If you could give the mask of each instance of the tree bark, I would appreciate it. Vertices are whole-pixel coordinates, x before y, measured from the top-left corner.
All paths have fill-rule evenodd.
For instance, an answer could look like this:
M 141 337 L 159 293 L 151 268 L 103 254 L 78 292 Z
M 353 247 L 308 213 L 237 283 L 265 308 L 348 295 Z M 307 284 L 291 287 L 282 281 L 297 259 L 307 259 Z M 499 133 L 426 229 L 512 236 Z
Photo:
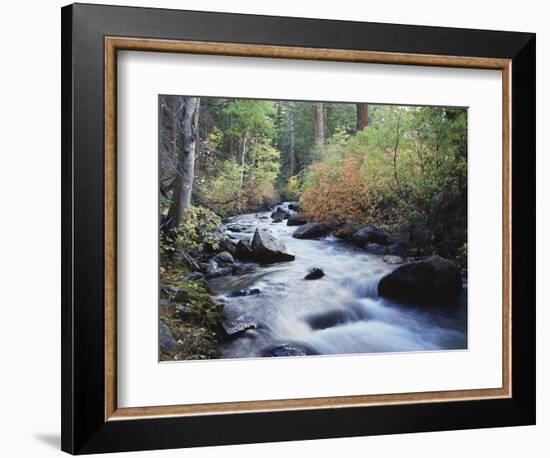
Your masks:
M 247 129 L 244 136 L 242 144 L 241 154 L 241 158 L 240 160 L 241 164 L 240 177 L 240 184 L 237 199 L 237 204 L 240 209 L 241 203 L 242 190 L 244 183 L 244 174 L 246 159 L 246 152 L 248 137 L 248 129 Z
M 324 108 L 322 102 L 317 102 L 315 106 L 315 145 L 319 147 L 320 146 L 324 145 L 325 139 L 324 114 Z
M 357 131 L 361 131 L 367 127 L 368 125 L 368 104 L 364 103 L 358 103 L 356 104 L 357 114 Z
M 198 131 L 198 119 L 200 103 L 200 98 L 196 97 L 182 97 L 179 103 L 183 104 L 178 121 L 178 130 L 182 140 L 178 155 L 175 178 L 172 196 L 172 202 L 168 213 L 167 224 L 167 229 L 172 229 L 178 226 L 186 209 L 190 206 L 192 193 L 195 161 L 195 152 L 197 143 Z
M 289 152 L 289 168 L 290 176 L 293 176 L 295 174 L 296 166 L 295 142 L 294 119 L 294 113 L 290 109 L 289 116 L 289 133 L 290 137 Z

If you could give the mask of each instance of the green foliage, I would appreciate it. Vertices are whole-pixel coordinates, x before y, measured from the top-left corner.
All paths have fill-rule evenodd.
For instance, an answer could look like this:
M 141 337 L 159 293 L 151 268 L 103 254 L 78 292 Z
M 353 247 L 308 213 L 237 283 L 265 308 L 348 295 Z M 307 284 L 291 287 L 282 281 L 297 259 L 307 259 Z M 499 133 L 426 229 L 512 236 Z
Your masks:
M 218 248 L 221 237 L 219 229 L 222 223 L 220 218 L 212 211 L 204 207 L 200 207 L 190 206 L 186 211 L 179 226 L 167 233 L 161 233 L 161 237 L 160 244 L 161 254 L 168 254 L 182 249 L 186 251 L 203 251 L 207 245 L 214 249 Z
M 196 190 L 194 201 L 213 210 L 220 215 L 224 216 L 258 209 L 267 201 L 275 200 L 275 183 L 280 171 L 280 151 L 275 147 L 273 142 L 277 132 L 276 119 L 277 109 L 276 102 L 246 99 L 226 100 L 215 112 L 216 124 L 201 146 L 202 165 L 208 172 L 196 177 Z
M 287 189 L 286 187 L 288 198 L 289 198 L 294 200 L 299 198 L 300 194 L 300 188 L 299 179 L 298 175 L 294 175 L 290 177 L 289 177 L 287 181 Z
M 465 239 L 466 215 L 465 203 L 467 175 L 466 140 L 466 111 L 458 109 L 423 107 L 407 107 L 379 106 L 372 114 L 371 123 L 364 131 L 348 138 L 346 132 L 337 132 L 323 149 L 321 161 L 312 165 L 304 175 L 301 198 L 303 207 L 313 218 L 320 219 L 332 218 L 365 222 L 381 221 L 387 224 L 405 226 L 420 224 L 426 235 L 428 249 L 439 251 L 442 241 L 449 242 L 449 233 L 454 229 L 452 240 L 455 252 Z
M 161 353 L 161 360 L 176 360 L 209 359 L 218 357 L 216 346 L 219 340 L 219 334 L 222 323 L 225 318 L 222 304 L 213 299 L 206 280 L 182 280 L 179 270 L 169 270 L 161 273 L 161 281 L 166 290 L 173 292 L 165 296 L 169 304 L 160 308 L 160 318 L 169 328 L 172 334 L 176 339 L 178 345 L 175 353 Z M 188 298 L 185 303 L 175 302 L 175 291 L 184 290 Z

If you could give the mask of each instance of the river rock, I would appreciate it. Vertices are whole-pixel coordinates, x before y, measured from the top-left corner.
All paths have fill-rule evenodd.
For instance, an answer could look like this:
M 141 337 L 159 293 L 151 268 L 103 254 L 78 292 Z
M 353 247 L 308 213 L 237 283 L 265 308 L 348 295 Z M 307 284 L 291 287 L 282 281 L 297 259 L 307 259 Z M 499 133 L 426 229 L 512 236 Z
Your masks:
M 225 320 L 227 321 L 222 322 L 222 328 L 224 332 L 226 339 L 232 340 L 240 337 L 248 331 L 257 328 L 256 324 L 252 322 L 243 321 L 239 320 L 235 321 Z
M 235 263 L 235 261 L 233 257 L 229 252 L 225 251 L 219 253 L 212 258 L 212 261 L 216 262 L 219 265 L 231 265 Z
M 381 245 L 388 245 L 388 235 L 383 231 L 374 225 L 368 225 L 370 226 L 363 227 L 355 232 L 351 237 L 352 242 L 358 246 L 362 247 L 369 243 L 375 243 Z
M 287 248 L 283 243 L 276 239 L 270 231 L 266 228 L 256 228 L 251 245 L 252 254 L 255 259 L 261 262 L 271 263 L 272 262 L 293 261 L 295 257 L 294 253 Z
M 188 292 L 182 289 L 179 289 L 176 293 L 174 297 L 174 301 L 176 302 L 185 303 L 189 302 L 189 296 Z
M 282 221 L 284 219 L 288 219 L 290 215 L 290 213 L 282 207 L 277 207 L 277 209 L 271 214 L 271 218 L 274 220 L 278 220 Z
M 287 206 L 289 210 L 292 210 L 298 212 L 300 208 L 299 203 L 297 202 L 289 202 Z
M 238 242 L 238 240 L 228 238 L 224 238 L 220 241 L 219 246 L 220 250 L 223 251 L 230 253 L 233 257 L 235 255 L 236 249 Z
M 220 267 L 216 261 L 212 260 L 209 263 L 207 271 L 205 276 L 209 279 L 214 278 L 231 275 L 233 272 L 233 267 Z
M 316 354 L 310 350 L 295 344 L 282 344 L 265 348 L 261 353 L 260 356 L 265 357 L 276 357 L 299 356 L 303 356 Z
M 200 272 L 192 272 L 188 274 L 186 274 L 180 277 L 182 281 L 198 281 L 204 279 L 204 274 Z
M 394 265 L 397 264 L 402 264 L 404 261 L 402 257 L 395 255 L 385 255 L 383 259 L 386 263 Z
M 293 237 L 300 239 L 309 239 L 322 237 L 328 235 L 329 230 L 325 225 L 318 223 L 312 222 L 301 226 L 294 232 Z
M 381 279 L 378 285 L 378 292 L 380 296 L 413 303 L 448 303 L 457 297 L 462 292 L 462 281 L 459 268 L 451 261 L 437 256 L 430 256 L 419 261 L 402 265 Z
M 353 235 L 355 233 L 361 228 L 361 225 L 357 223 L 347 223 L 343 224 L 334 231 L 333 235 L 338 238 L 343 239 L 350 239 Z
M 164 322 L 160 321 L 159 332 L 159 342 L 161 351 L 169 353 L 176 351 L 177 344 L 169 328 Z
M 305 317 L 305 322 L 314 330 L 320 330 L 329 328 L 337 326 L 343 324 L 348 323 L 351 319 L 351 314 L 343 309 L 337 309 L 324 312 L 311 314 Z
M 365 246 L 364 247 L 365 251 L 371 254 L 379 255 L 383 255 L 386 254 L 387 250 L 386 246 L 378 244 L 379 243 L 369 243 Z
M 241 226 L 236 224 L 234 224 L 226 226 L 226 229 L 231 232 L 235 232 L 238 233 L 243 232 L 245 228 Z
M 287 221 L 287 226 L 300 226 L 306 224 L 308 222 L 307 218 L 303 216 L 298 213 L 290 215 Z
M 411 250 L 410 243 L 400 242 L 398 243 L 392 243 L 386 246 L 386 253 L 389 255 L 404 257 L 408 256 Z
M 236 248 L 235 253 L 235 257 L 242 260 L 250 260 L 252 257 L 252 251 L 250 246 L 246 241 L 242 240 L 240 240 L 237 245 Z
M 232 291 L 225 293 L 225 296 L 229 298 L 247 296 L 253 295 L 260 294 L 260 289 L 256 288 L 250 288 L 252 289 L 247 289 Z
M 325 275 L 322 269 L 315 267 L 310 270 L 308 274 L 303 278 L 306 280 L 313 280 L 322 278 Z

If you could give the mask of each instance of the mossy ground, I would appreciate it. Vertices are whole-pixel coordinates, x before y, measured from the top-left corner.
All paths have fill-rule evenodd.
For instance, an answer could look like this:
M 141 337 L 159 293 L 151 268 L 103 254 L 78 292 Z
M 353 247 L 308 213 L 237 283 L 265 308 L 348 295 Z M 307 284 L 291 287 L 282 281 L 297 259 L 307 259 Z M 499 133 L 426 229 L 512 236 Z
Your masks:
M 182 276 L 187 273 L 186 269 L 166 261 L 162 263 L 164 268 L 161 274 L 161 295 L 160 318 L 169 328 L 177 344 L 177 350 L 171 353 L 161 352 L 161 361 L 170 361 L 208 359 L 218 358 L 217 344 L 220 340 L 221 324 L 224 318 L 223 303 L 213 297 L 207 283 L 204 279 L 192 280 L 182 280 Z M 175 301 L 176 293 L 181 290 L 187 293 L 187 300 Z

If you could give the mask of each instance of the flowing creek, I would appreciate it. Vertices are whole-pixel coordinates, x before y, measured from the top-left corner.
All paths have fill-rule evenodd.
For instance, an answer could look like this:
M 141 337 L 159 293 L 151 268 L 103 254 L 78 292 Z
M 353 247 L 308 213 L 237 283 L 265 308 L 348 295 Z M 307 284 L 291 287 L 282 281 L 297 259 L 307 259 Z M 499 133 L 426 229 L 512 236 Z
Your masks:
M 237 358 L 265 356 L 265 349 L 288 345 L 302 349 L 308 354 L 345 354 L 379 352 L 394 352 L 463 349 L 467 347 L 467 292 L 466 284 L 460 302 L 450 307 L 411 307 L 378 297 L 377 288 L 379 279 L 397 267 L 384 262 L 383 257 L 366 253 L 346 242 L 330 236 L 319 239 L 303 240 L 291 237 L 297 227 L 287 226 L 285 222 L 273 223 L 268 212 L 234 216 L 227 225 L 240 231 L 234 232 L 225 227 L 226 234 L 234 238 L 250 240 L 256 227 L 266 227 L 297 256 L 294 261 L 265 265 L 245 262 L 245 272 L 233 276 L 216 278 L 209 281 L 214 293 L 224 298 L 227 320 L 234 323 L 254 324 L 255 328 L 247 330 L 241 336 L 220 345 L 221 358 Z M 326 274 L 323 278 L 315 280 L 303 280 L 312 267 L 320 267 Z M 259 293 L 231 298 L 231 291 L 259 289 Z

